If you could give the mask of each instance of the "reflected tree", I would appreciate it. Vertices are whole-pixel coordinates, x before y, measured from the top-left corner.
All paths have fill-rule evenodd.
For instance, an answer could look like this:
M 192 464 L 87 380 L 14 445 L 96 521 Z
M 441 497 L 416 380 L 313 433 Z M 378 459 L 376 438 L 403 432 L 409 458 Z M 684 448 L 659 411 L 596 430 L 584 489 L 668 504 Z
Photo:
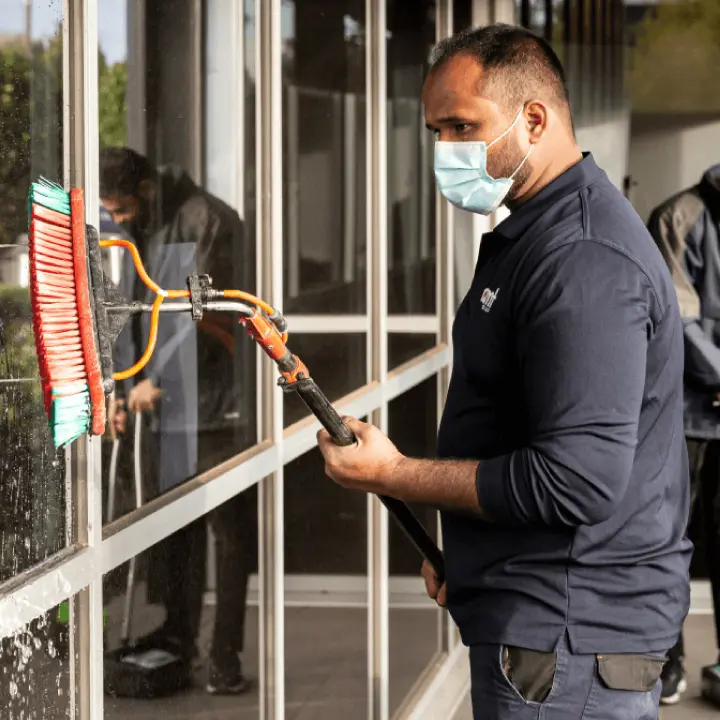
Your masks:
M 720 80 L 717 69 L 720 65 L 720 2 L 716 0 L 693 0 L 686 2 L 661 4 L 655 11 L 645 17 L 637 31 L 637 42 L 633 51 L 629 74 L 629 84 L 634 110 L 638 112 L 714 113 L 720 111 Z

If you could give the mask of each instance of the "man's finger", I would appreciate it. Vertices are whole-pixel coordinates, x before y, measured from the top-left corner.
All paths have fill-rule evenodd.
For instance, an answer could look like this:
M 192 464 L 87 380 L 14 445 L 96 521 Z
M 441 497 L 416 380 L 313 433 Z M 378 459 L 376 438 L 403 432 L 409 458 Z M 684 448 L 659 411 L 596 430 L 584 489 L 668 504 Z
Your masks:
M 434 570 L 428 562 L 428 561 L 424 559 L 421 570 L 421 574 L 424 580 L 427 592 L 431 599 L 435 599 L 439 590 L 439 585 L 437 576 Z
M 445 608 L 446 606 L 446 586 L 447 585 L 443 584 L 440 589 L 435 599 L 439 606 Z
M 367 423 L 353 417 L 348 416 L 342 418 L 343 422 L 347 428 L 351 430 L 357 434 L 362 432 L 366 428 L 368 427 Z
M 428 595 L 431 599 L 435 600 L 438 592 L 438 588 L 437 584 L 435 580 L 431 575 L 423 574 L 423 578 L 425 583 L 426 591 Z
M 333 441 L 328 431 L 323 428 L 317 434 L 317 442 L 321 452 L 325 455 L 328 450 L 334 445 Z

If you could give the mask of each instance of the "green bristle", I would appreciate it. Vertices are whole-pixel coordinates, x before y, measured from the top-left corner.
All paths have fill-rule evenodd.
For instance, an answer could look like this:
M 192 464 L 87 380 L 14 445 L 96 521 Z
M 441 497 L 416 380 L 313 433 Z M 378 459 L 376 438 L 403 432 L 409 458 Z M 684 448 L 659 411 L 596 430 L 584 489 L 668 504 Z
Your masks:
M 58 395 L 54 391 L 50 416 L 50 426 L 54 444 L 59 448 L 64 447 L 89 431 L 91 422 L 91 407 L 89 391 L 86 384 L 79 384 L 78 389 L 82 388 L 79 393 Z
M 29 205 L 28 210 L 30 215 L 33 202 L 66 215 L 71 215 L 71 209 L 69 194 L 62 187 L 43 178 L 38 181 L 31 184 L 29 195 Z

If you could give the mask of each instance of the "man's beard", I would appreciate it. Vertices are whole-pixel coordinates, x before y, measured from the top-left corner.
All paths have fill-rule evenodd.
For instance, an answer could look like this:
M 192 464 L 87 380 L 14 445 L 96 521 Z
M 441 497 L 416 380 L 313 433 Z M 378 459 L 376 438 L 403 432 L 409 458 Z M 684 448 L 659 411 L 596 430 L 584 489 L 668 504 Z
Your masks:
M 140 197 L 138 211 L 134 218 L 121 224 L 123 228 L 134 239 L 138 241 L 144 241 L 151 233 L 153 229 L 152 212 L 150 204 L 146 199 Z
M 508 178 L 513 176 L 513 184 L 504 200 L 511 202 L 515 199 L 519 191 L 528 180 L 532 172 L 531 159 L 529 158 L 524 162 L 526 155 L 522 150 L 514 137 L 508 137 L 505 143 L 501 141 L 502 147 L 498 148 L 495 155 L 492 159 L 493 169 L 497 171 L 488 173 L 494 178 Z

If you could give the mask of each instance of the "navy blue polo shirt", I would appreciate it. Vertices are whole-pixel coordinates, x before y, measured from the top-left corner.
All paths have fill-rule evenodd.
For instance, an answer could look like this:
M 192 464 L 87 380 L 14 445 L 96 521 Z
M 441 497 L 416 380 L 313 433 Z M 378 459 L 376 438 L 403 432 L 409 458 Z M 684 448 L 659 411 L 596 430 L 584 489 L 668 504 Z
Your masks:
M 573 653 L 663 652 L 674 645 L 689 607 L 689 564 L 692 546 L 685 534 L 689 503 L 689 476 L 683 429 L 683 330 L 673 285 L 665 263 L 639 216 L 588 154 L 513 213 L 492 232 L 484 235 L 471 288 L 459 308 L 453 327 L 454 365 L 438 441 L 439 457 L 479 460 L 476 481 L 480 505 L 491 521 L 445 512 L 442 519 L 447 568 L 448 606 L 466 644 L 501 643 L 550 652 L 567 630 Z

